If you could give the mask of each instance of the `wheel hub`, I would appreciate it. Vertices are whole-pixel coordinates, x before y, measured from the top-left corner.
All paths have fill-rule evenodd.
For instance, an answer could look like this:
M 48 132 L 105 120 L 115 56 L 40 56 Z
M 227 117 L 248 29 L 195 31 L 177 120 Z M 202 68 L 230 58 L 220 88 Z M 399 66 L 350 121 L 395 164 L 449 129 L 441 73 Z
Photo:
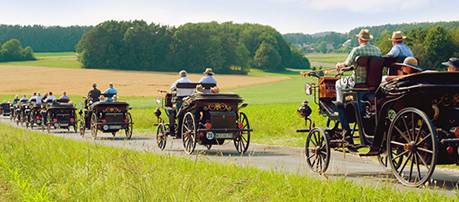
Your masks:
M 406 144 L 404 144 L 404 149 L 408 151 L 412 152 L 416 151 L 416 143 L 413 141 L 410 142 Z

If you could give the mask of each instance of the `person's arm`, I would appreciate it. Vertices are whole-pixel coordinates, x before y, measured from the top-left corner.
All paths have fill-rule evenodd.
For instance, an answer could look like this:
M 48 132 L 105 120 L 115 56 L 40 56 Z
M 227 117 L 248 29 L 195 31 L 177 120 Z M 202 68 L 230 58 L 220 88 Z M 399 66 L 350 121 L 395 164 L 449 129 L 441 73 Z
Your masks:
M 345 67 L 351 66 L 354 61 L 356 57 L 357 50 L 355 47 L 349 54 L 344 63 L 343 63 Z
M 386 56 L 393 57 L 398 57 L 400 53 L 400 51 L 398 47 L 399 46 L 393 46 L 390 51 L 386 54 Z

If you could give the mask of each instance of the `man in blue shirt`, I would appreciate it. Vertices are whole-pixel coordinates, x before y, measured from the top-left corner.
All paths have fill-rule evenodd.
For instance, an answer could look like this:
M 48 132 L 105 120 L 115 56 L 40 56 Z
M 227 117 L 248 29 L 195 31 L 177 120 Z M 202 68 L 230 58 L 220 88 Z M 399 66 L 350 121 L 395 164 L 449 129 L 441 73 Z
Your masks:
M 109 86 L 109 88 L 104 91 L 104 95 L 105 95 L 107 99 L 105 100 L 108 102 L 113 102 L 113 97 L 117 95 L 117 91 L 114 87 L 113 83 L 110 83 Z
M 385 55 L 390 57 L 399 58 L 414 57 L 412 52 L 410 48 L 402 41 L 407 37 L 403 35 L 401 31 L 396 31 L 394 32 L 393 33 L 391 39 L 393 46 L 391 50 Z
M 214 73 L 212 69 L 210 68 L 206 68 L 205 73 L 204 71 L 204 76 L 200 79 L 198 83 L 205 84 L 215 84 L 216 86 L 217 82 L 213 77 Z

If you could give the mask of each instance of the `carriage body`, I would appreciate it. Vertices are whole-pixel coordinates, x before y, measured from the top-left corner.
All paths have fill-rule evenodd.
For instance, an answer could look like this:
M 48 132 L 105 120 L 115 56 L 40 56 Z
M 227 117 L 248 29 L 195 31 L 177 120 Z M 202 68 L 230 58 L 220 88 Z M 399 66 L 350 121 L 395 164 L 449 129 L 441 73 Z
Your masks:
M 246 115 L 239 110 L 248 105 L 242 104 L 243 100 L 238 94 L 210 94 L 198 93 L 200 94 L 195 94 L 185 99 L 182 107 L 178 113 L 180 117 L 183 116 L 183 120 L 180 126 L 185 147 L 185 151 L 188 153 L 192 153 L 194 149 L 193 145 L 198 144 L 207 146 L 209 148 L 213 145 L 220 145 L 229 140 L 234 142 L 236 148 L 239 153 L 243 153 L 247 151 L 249 145 L 251 129 Z
M 112 133 L 113 137 L 119 130 L 125 130 L 126 136 L 129 140 L 131 138 L 133 126 L 132 117 L 129 111 L 130 108 L 128 103 L 124 102 L 96 102 L 89 106 L 87 109 L 80 111 L 80 134 L 83 136 L 86 129 L 90 129 L 93 137 L 96 138 L 98 131 L 105 133 Z
M 5 116 L 10 116 L 12 111 L 11 106 L 11 104 L 7 102 L 3 103 L 0 103 L 0 115 Z
M 74 127 L 73 128 L 76 133 L 78 129 L 77 124 L 77 120 L 76 109 L 73 104 L 69 103 L 60 103 L 56 102 L 56 103 L 51 104 L 46 108 L 45 113 L 46 120 L 45 121 L 46 125 L 49 131 L 51 128 L 58 129 L 60 128 L 65 129 L 70 129 L 70 127 Z
M 381 163 L 385 166 L 390 166 L 397 179 L 403 184 L 409 186 L 421 186 L 429 180 L 437 164 L 459 164 L 459 79 L 459 73 L 443 72 L 423 72 L 401 77 L 388 82 L 381 82 L 383 67 L 391 67 L 384 58 L 372 57 L 364 57 L 356 60 L 356 64 L 372 69 L 372 75 L 367 71 L 367 84 L 356 84 L 353 89 L 343 92 L 343 104 L 336 106 L 333 102 L 334 86 L 335 78 L 319 78 L 318 84 L 307 84 L 306 89 L 307 94 L 314 95 L 314 100 L 319 106 L 320 111 L 328 120 L 325 127 L 315 127 L 315 122 L 308 117 L 312 111 L 308 103 L 304 103 L 298 110 L 306 120 L 306 128 L 296 131 L 308 133 L 305 147 L 305 152 L 307 163 L 312 170 L 319 173 L 323 173 L 327 170 L 330 158 L 330 149 L 342 151 L 348 146 L 367 147 L 371 151 L 361 156 L 378 156 Z M 359 138 L 359 145 L 346 141 L 338 112 L 341 108 L 342 116 L 349 124 L 354 124 L 351 133 L 352 139 Z

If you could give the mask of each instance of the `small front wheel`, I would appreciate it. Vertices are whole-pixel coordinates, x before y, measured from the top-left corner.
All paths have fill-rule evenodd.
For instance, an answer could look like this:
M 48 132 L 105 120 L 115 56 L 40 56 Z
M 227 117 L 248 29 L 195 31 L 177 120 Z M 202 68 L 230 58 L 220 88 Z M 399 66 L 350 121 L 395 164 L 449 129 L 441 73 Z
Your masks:
M 249 122 L 247 116 L 243 113 L 241 112 L 239 116 L 238 124 L 237 128 L 238 127 L 241 131 L 237 133 L 233 141 L 237 151 L 241 154 L 243 154 L 248 150 L 250 142 L 250 136 L 251 130 Z
M 126 115 L 127 122 L 127 126 L 125 130 L 125 134 L 128 140 L 129 138 L 129 141 L 132 137 L 133 131 L 133 123 L 131 114 L 128 112 Z
M 317 173 L 322 174 L 326 172 L 328 168 L 330 160 L 330 149 L 329 140 L 322 129 L 318 128 L 313 128 L 309 133 L 306 140 L 305 145 L 305 156 L 307 164 L 311 169 L 312 171 Z
M 160 150 L 164 150 L 166 146 L 167 142 L 167 137 L 165 125 L 162 123 L 161 123 L 157 126 L 156 135 L 156 141 L 158 146 Z
M 91 118 L 91 134 L 94 139 L 96 139 L 98 130 L 98 122 L 96 114 L 94 113 Z

